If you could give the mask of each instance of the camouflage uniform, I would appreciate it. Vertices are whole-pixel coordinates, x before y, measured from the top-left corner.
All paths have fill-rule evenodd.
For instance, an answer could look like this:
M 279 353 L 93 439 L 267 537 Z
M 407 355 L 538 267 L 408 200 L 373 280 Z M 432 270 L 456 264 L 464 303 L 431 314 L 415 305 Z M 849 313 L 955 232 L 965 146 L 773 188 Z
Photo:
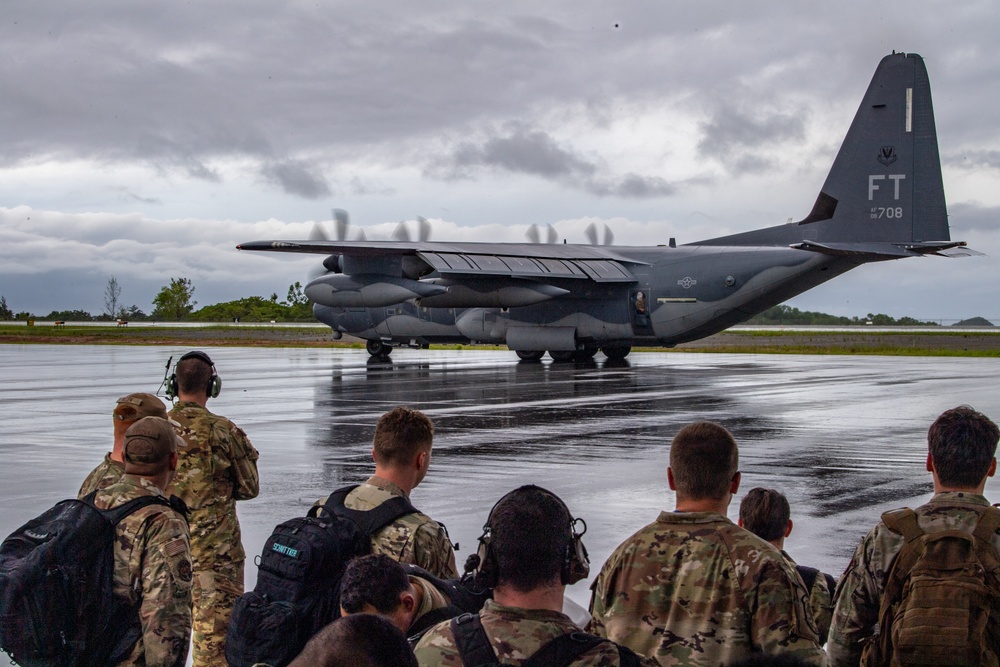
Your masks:
M 454 551 L 445 527 L 419 511 L 402 517 L 372 535 L 372 553 L 382 553 L 402 563 L 412 563 L 443 579 L 458 578 Z M 394 496 L 407 496 L 401 488 L 385 479 L 374 475 L 347 496 L 345 506 L 350 509 L 361 510 L 373 509 Z M 322 505 L 328 499 L 322 498 L 315 505 Z
M 581 631 L 565 614 L 547 610 L 533 610 L 499 605 L 494 600 L 488 600 L 480 614 L 480 619 L 500 663 L 506 665 L 519 665 L 550 641 L 562 635 Z M 443 622 L 430 629 L 417 644 L 414 651 L 420 667 L 464 667 L 449 622 Z M 582 667 L 618 667 L 620 663 L 617 645 L 604 641 L 585 653 L 571 664 Z M 642 667 L 656 667 L 656 662 L 647 658 L 640 658 Z
M 138 605 L 143 634 L 128 659 L 120 665 L 165 667 L 169 665 L 182 666 L 186 660 L 191 629 L 191 597 L 192 575 L 188 529 L 185 519 L 173 509 L 158 505 L 150 505 L 136 511 L 118 524 L 115 550 L 114 593 L 127 598 Z M 115 508 L 136 497 L 163 494 L 150 480 L 134 475 L 124 475 L 119 482 L 97 493 L 94 504 L 101 509 Z
M 657 520 L 631 536 L 610 555 L 594 584 L 589 629 L 657 660 L 663 666 L 723 665 L 760 652 L 768 654 L 791 653 L 812 664 L 820 665 L 823 657 L 812 615 L 805 603 L 807 595 L 800 577 L 773 546 L 731 522 L 726 516 L 708 512 L 661 513 Z
M 860 543 L 838 585 L 833 616 L 828 643 L 828 664 L 834 667 L 859 664 L 864 640 L 871 636 L 876 625 L 883 592 L 892 564 L 905 542 L 903 536 L 891 531 L 880 521 Z M 963 529 L 971 533 L 980 516 L 977 512 L 990 505 L 983 495 L 957 492 L 942 492 L 934 495 L 930 502 L 915 509 L 921 529 Z M 1000 551 L 1000 534 L 994 534 L 992 543 Z
M 809 591 L 808 605 L 813 614 L 816 624 L 819 638 L 821 643 L 825 643 L 828 635 L 833 613 L 833 592 L 823 572 L 817 571 L 812 585 Z M 782 549 L 782 554 L 791 565 L 802 575 L 802 568 Z
M 111 458 L 111 453 L 107 453 L 102 463 L 97 466 L 87 477 L 83 483 L 78 493 L 78 498 L 82 499 L 87 495 L 93 491 L 103 489 L 119 482 L 124 474 L 124 463 L 116 461 Z
M 245 556 L 235 502 L 256 497 L 260 489 L 256 462 L 259 456 L 244 432 L 230 421 L 193 402 L 179 401 L 169 412 L 169 417 L 179 424 L 178 432 L 188 445 L 179 451 L 179 464 L 170 492 L 180 497 L 188 505 L 194 573 L 193 598 L 194 611 L 192 663 L 197 667 L 208 665 L 227 666 L 223 650 L 226 630 L 235 600 L 244 592 L 243 572 Z

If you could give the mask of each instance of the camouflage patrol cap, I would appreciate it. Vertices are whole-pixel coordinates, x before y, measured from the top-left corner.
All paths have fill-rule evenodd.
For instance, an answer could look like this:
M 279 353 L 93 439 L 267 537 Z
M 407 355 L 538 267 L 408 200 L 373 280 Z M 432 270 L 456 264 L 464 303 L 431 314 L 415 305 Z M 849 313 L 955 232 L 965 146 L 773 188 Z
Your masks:
M 166 458 L 180 447 L 184 446 L 184 442 L 177 434 L 171 421 L 160 417 L 144 417 L 129 427 L 124 436 L 124 458 L 126 463 L 141 465 L 158 463 Z
M 131 393 L 117 399 L 113 414 L 115 419 L 121 421 L 134 421 L 151 416 L 167 419 L 166 406 L 157 396 L 147 393 Z

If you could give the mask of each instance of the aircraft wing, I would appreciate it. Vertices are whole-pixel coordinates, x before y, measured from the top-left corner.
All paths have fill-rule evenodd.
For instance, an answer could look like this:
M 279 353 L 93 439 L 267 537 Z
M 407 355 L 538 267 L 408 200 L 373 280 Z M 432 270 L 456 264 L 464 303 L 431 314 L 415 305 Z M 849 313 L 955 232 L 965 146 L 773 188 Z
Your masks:
M 647 263 L 622 256 L 607 246 L 563 244 L 464 243 L 375 241 L 311 241 L 258 241 L 239 244 L 237 248 L 243 250 L 321 254 L 344 257 L 345 264 L 363 265 L 379 260 L 412 256 L 424 263 L 428 271 L 435 271 L 448 278 L 499 276 L 544 280 L 548 278 L 574 278 L 602 282 L 636 282 L 628 265 L 643 265 Z

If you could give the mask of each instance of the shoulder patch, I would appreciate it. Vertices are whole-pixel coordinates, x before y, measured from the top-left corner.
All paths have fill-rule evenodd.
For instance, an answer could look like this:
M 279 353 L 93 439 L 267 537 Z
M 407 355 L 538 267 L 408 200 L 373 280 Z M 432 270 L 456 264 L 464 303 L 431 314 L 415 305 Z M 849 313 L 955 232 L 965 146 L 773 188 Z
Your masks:
M 173 557 L 185 551 L 186 549 L 186 544 L 184 538 L 177 538 L 172 540 L 164 545 L 164 553 L 169 557 Z

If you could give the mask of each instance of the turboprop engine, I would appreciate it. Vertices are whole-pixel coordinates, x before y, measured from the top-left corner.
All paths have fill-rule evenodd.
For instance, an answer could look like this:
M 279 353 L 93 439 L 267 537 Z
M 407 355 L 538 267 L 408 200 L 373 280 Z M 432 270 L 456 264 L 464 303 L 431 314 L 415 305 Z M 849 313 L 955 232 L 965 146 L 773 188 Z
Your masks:
M 381 307 L 403 302 L 408 300 L 445 294 L 449 288 L 409 279 L 380 274 L 338 274 L 330 273 L 312 280 L 304 289 L 305 295 L 315 303 L 332 307 Z

